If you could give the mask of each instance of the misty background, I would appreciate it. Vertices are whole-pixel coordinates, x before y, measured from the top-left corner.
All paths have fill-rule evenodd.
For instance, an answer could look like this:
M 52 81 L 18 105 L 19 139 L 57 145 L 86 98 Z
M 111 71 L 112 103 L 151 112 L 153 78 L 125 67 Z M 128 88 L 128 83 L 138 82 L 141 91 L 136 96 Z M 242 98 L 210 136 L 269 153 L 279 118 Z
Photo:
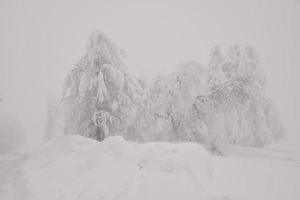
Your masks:
M 300 97 L 299 91 L 300 39 L 300 2 L 296 0 L 255 0 L 251 1 L 235 0 L 219 1 L 215 0 L 195 1 L 190 0 L 182 1 L 161 1 L 157 0 L 149 1 L 60 1 L 16 1 L 0 0 L 0 98 L 4 101 L 0 104 L 1 126 L 0 134 L 4 134 L 5 130 L 13 128 L 16 137 L 31 146 L 40 142 L 44 134 L 48 99 L 61 97 L 63 82 L 66 75 L 77 62 L 85 50 L 86 41 L 92 30 L 98 29 L 102 31 L 112 39 L 116 45 L 124 49 L 127 54 L 127 64 L 129 71 L 135 75 L 149 80 L 161 73 L 166 73 L 170 71 L 180 62 L 190 60 L 196 60 L 203 64 L 208 64 L 209 52 L 214 46 L 219 45 L 224 49 L 234 44 L 251 45 L 259 54 L 262 67 L 266 71 L 267 85 L 267 95 L 272 99 L 279 110 L 290 142 L 299 145 L 300 137 L 298 133 L 300 126 L 298 118 Z

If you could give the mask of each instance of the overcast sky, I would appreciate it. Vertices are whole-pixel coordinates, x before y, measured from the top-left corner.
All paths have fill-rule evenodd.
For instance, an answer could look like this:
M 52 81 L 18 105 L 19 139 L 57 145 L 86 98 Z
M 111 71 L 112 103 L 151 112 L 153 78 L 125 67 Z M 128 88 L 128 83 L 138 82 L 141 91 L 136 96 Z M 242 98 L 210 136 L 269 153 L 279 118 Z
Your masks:
M 196 60 L 205 65 L 208 61 L 209 52 L 215 45 L 219 45 L 226 50 L 230 45 L 239 44 L 252 45 L 257 51 L 267 76 L 268 94 L 274 101 L 280 111 L 289 135 L 293 138 L 299 135 L 300 123 L 299 119 L 300 107 L 300 76 L 300 2 L 296 0 L 200 0 L 165 0 L 101 1 L 73 1 L 53 0 L 49 1 L 33 0 L 24 1 L 6 0 L 0 0 L 0 93 L 5 103 L 6 109 L 13 113 L 22 122 L 25 132 L 36 138 L 43 130 L 47 96 L 49 92 L 53 95 L 59 96 L 61 92 L 61 87 L 66 74 L 85 52 L 86 40 L 91 31 L 97 29 L 107 34 L 118 46 L 126 51 L 128 56 L 127 60 L 129 70 L 136 75 L 149 79 L 162 72 L 170 72 L 179 61 Z

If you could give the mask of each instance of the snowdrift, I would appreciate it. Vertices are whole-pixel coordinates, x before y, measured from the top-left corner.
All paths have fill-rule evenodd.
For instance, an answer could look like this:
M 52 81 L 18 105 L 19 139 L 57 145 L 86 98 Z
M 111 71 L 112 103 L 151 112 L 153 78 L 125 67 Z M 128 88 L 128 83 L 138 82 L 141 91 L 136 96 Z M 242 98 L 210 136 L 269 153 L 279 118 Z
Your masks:
M 21 167 L 23 179 L 21 180 L 26 180 L 26 188 L 20 188 L 16 187 L 11 190 L 14 193 L 22 191 L 29 200 L 51 200 L 55 199 L 72 200 L 98 200 L 103 199 L 124 200 L 128 199 L 132 200 L 187 199 L 191 200 L 212 199 L 206 187 L 211 180 L 212 174 L 212 168 L 209 155 L 206 150 L 199 145 L 190 143 L 170 143 L 156 142 L 141 144 L 126 142 L 122 137 L 118 136 L 108 137 L 102 142 L 80 136 L 60 136 L 45 145 L 25 158 Z M 2 197 L 11 197 L 7 189 L 6 194 L 2 193 Z

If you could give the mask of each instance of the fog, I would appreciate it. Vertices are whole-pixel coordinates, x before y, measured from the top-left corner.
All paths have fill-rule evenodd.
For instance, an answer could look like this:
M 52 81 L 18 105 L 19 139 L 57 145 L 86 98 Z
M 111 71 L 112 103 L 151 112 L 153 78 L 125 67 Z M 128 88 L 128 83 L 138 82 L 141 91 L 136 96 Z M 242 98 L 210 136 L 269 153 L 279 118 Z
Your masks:
M 299 89 L 300 81 L 298 77 L 300 60 L 300 2 L 296 0 L 258 0 L 246 1 L 236 0 L 218 1 L 212 0 L 194 1 L 190 0 L 180 1 L 165 0 L 141 1 L 136 0 L 128 1 L 47 1 L 26 1 L 0 0 L 0 97 L 3 101 L 0 105 L 1 119 L 10 119 L 21 129 L 16 131 L 21 138 L 25 138 L 26 144 L 33 145 L 41 142 L 45 127 L 47 98 L 52 97 L 60 98 L 63 81 L 67 73 L 85 52 L 85 43 L 91 31 L 97 29 L 107 34 L 119 47 L 124 49 L 128 56 L 127 61 L 129 70 L 134 74 L 149 80 L 160 73 L 166 73 L 172 70 L 180 61 L 197 60 L 203 64 L 207 64 L 211 48 L 219 44 L 223 50 L 234 44 L 248 44 L 256 49 L 260 57 L 262 65 L 267 75 L 267 92 L 280 111 L 287 134 L 291 140 L 300 139 L 298 132 L 300 128 L 297 115 L 300 111 L 300 98 Z M 1 128 L 0 136 L 7 134 L 7 128 Z

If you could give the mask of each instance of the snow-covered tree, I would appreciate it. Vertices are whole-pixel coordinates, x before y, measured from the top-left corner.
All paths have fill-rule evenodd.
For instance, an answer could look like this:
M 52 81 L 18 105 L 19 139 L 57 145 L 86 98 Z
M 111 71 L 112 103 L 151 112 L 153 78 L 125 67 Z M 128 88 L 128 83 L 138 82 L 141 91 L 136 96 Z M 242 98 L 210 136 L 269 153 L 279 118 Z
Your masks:
M 215 138 L 216 142 L 229 143 L 248 145 L 262 146 L 280 137 L 283 133 L 282 124 L 275 113 L 278 124 L 276 130 L 267 123 L 269 120 L 268 108 L 272 110 L 271 112 L 276 113 L 265 95 L 265 84 L 266 86 L 265 76 L 260 65 L 259 59 L 251 47 L 235 46 L 228 50 L 224 57 L 218 47 L 213 50 L 211 61 L 209 65 L 209 87 L 210 93 L 209 98 L 212 104 L 210 115 L 217 115 L 222 117 L 216 120 L 213 116 L 208 126 L 211 135 L 219 135 Z M 217 121 L 222 120 L 222 125 Z M 219 137 L 221 135 L 227 137 Z
M 198 63 L 194 61 L 179 64 L 174 72 L 164 77 L 162 76 L 158 77 L 151 85 L 146 92 L 147 99 L 145 101 L 145 109 L 143 109 L 138 126 L 142 127 L 142 136 L 144 140 L 189 140 L 192 138 L 186 130 L 190 126 L 189 121 L 191 113 L 191 107 L 194 100 L 198 95 L 206 92 L 207 85 L 206 87 L 207 80 L 206 69 Z
M 136 106 L 142 93 L 142 90 L 138 82 L 129 76 L 126 66 L 123 61 L 122 51 L 118 48 L 101 32 L 95 30 L 88 40 L 87 47 L 87 53 L 81 58 L 79 62 L 70 73 L 66 79 L 65 83 L 65 87 L 63 95 L 63 102 L 67 110 L 65 132 L 68 134 L 78 134 L 85 135 L 90 137 L 99 138 L 95 133 L 94 129 L 97 127 L 103 129 L 102 131 L 105 135 L 116 134 L 121 134 L 127 137 L 126 130 L 130 125 L 135 115 Z

